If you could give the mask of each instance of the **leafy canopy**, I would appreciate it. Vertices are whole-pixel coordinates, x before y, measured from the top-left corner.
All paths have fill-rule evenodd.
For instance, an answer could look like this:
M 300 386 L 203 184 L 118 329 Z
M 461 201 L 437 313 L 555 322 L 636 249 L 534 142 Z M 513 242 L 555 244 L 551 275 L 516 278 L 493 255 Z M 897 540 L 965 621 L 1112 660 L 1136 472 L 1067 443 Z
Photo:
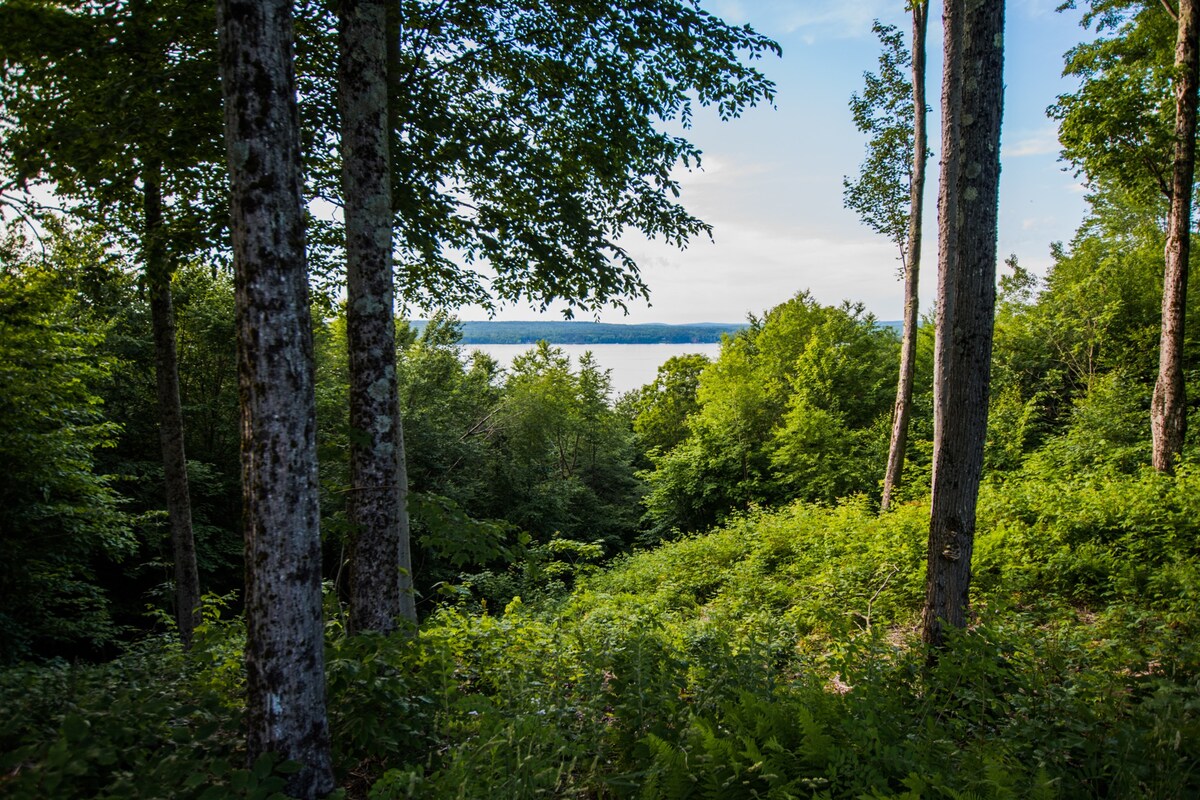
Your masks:
M 774 84 L 745 62 L 780 50 L 776 43 L 746 27 L 732 27 L 701 8 L 696 0 L 525 1 L 401 0 L 399 7 L 391 87 L 393 188 L 400 295 L 410 304 L 430 308 L 473 302 L 492 309 L 497 303 L 530 299 L 542 307 L 564 300 L 568 309 L 592 310 L 648 294 L 637 265 L 619 241 L 631 229 L 681 247 L 710 228 L 679 205 L 678 167 L 699 167 L 700 150 L 669 128 L 690 127 L 696 106 L 712 106 L 724 120 L 774 96 Z M 334 61 L 329 55 L 332 16 L 318 10 L 298 51 L 316 194 L 339 204 Z M 336 248 L 337 234 L 326 229 L 317 239 Z
M 725 340 L 719 358 L 699 372 L 694 411 L 685 419 L 683 436 L 673 447 L 648 454 L 655 467 L 645 474 L 650 488 L 645 502 L 651 538 L 711 527 L 739 508 L 794 499 L 831 501 L 849 494 L 875 490 L 875 474 L 886 445 L 886 421 L 894 395 L 892 387 L 897 340 L 891 330 L 879 327 L 860 305 L 822 306 L 805 291 L 751 321 L 750 327 Z M 653 403 L 643 407 L 633 426 L 651 427 L 657 408 Z
M 864 72 L 864 91 L 852 95 L 850 105 L 853 120 L 857 129 L 868 136 L 867 151 L 857 178 L 843 178 L 845 206 L 856 212 L 865 224 L 898 246 L 903 269 L 908 265 L 908 223 L 911 210 L 912 153 L 914 146 L 914 118 L 913 87 L 908 75 L 911 71 L 912 58 L 904 43 L 903 35 L 894 26 L 883 24 L 876 20 L 872 27 L 882 46 L 878 73 Z
M 105 0 L 96 3 L 73 0 L 13 0 L 0 5 L 0 111 L 5 121 L 5 146 L 0 149 L 0 189 L 11 191 L 41 185 L 76 205 L 72 213 L 102 226 L 126 246 L 135 246 L 144 232 L 144 194 L 148 177 L 160 183 L 165 228 L 159 244 L 178 260 L 212 248 L 221 238 L 227 215 L 220 95 L 217 78 L 215 20 L 208 6 L 179 0 Z
M 1059 137 L 1064 155 L 1093 186 L 1108 180 L 1123 189 L 1169 197 L 1175 103 L 1172 88 L 1176 23 L 1161 3 L 1144 0 L 1094 0 L 1081 24 L 1095 27 L 1097 39 L 1080 44 L 1067 53 L 1064 74 L 1081 80 L 1078 91 L 1060 96 L 1047 113 L 1060 123 Z

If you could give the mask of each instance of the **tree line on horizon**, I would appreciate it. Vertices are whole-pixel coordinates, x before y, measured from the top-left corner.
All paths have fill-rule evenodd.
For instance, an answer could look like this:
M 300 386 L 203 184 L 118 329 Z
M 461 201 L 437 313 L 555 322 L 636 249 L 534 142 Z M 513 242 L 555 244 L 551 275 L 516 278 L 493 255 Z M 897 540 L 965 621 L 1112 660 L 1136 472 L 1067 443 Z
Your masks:
M 719 343 L 725 334 L 733 334 L 747 327 L 749 323 L 606 323 L 582 321 L 463 321 L 459 323 L 464 344 L 535 344 L 542 339 L 552 344 L 657 344 Z M 410 323 L 419 331 L 428 324 L 429 320 L 414 320 Z

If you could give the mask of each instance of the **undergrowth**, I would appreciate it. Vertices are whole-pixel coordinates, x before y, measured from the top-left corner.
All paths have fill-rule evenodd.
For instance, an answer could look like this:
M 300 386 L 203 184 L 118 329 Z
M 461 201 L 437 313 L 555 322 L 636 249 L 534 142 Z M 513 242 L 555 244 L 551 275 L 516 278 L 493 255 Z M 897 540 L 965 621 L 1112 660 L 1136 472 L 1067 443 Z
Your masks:
M 926 505 L 909 504 L 879 518 L 864 501 L 750 512 L 720 530 L 636 554 L 584 579 L 566 599 L 525 606 L 518 598 L 500 615 L 446 607 L 425 624 L 418 639 L 345 636 L 331 623 L 327 661 L 336 762 L 347 796 L 375 798 L 1033 798 L 1200 797 L 1200 617 L 1200 478 L 1186 470 L 1173 479 L 1147 473 L 1053 480 L 1033 475 L 983 489 L 977 540 L 973 622 L 929 668 L 916 628 L 923 587 Z M 245 765 L 239 721 L 240 627 L 213 607 L 191 656 L 154 641 L 114 663 L 94 667 L 24 666 L 0 675 L 0 794 L 8 797 L 268 797 L 279 790 L 287 764 Z

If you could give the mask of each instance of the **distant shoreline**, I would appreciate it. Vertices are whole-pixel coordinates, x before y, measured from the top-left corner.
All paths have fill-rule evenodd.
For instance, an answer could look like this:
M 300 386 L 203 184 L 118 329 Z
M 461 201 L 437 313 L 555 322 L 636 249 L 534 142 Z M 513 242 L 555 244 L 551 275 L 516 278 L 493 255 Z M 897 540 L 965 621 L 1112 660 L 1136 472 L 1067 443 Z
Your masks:
M 465 345 L 509 344 L 533 344 L 542 340 L 555 344 L 686 344 L 719 343 L 724 335 L 731 335 L 747 328 L 749 323 L 700 323 L 678 324 L 652 323 L 629 324 L 576 321 L 467 321 L 459 323 L 463 336 L 461 343 Z M 879 321 L 877 325 L 900 331 L 900 321 Z M 427 320 L 415 320 L 410 323 L 418 332 L 426 326 Z
M 462 344 L 533 344 L 542 340 L 557 344 L 683 344 L 720 343 L 724 334 L 733 334 L 748 327 L 748 323 L 717 323 L 663 324 L 657 323 L 627 324 L 574 321 L 467 321 L 459 323 L 463 335 Z M 428 323 L 424 320 L 416 320 L 410 324 L 419 331 Z

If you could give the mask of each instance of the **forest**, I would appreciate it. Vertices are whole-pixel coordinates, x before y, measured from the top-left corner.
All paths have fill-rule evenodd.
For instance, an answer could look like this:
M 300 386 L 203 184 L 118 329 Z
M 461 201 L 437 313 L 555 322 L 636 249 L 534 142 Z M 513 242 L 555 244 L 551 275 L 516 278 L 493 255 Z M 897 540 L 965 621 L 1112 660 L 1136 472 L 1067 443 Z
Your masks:
M 464 346 L 464 325 L 446 309 L 521 303 L 593 314 L 650 292 L 619 235 L 632 230 L 680 247 L 711 229 L 682 205 L 676 167 L 699 163 L 698 147 L 665 127 L 708 107 L 729 122 L 776 97 L 760 61 L 780 45 L 689 0 L 389 0 L 161 0 L 1 0 L 0 18 L 0 797 L 11 798 L 859 798 L 1187 798 L 1200 796 L 1200 445 L 1200 300 L 1188 296 L 1200 34 L 1198 0 L 1085 0 L 1081 43 L 1063 56 L 1078 88 L 1050 107 L 1064 158 L 1087 188 L 1087 215 L 1042 276 L 997 251 L 1005 3 L 945 0 L 940 136 L 928 153 L 927 3 L 907 3 L 911 33 L 877 23 L 879 64 L 848 103 L 867 150 L 841 201 L 900 252 L 906 318 L 882 324 L 854 299 L 828 306 L 802 288 L 723 335 L 718 357 L 675 356 L 642 388 L 616 396 L 605 368 L 539 340 L 508 367 Z M 917 298 L 926 161 L 937 187 L 936 297 Z

